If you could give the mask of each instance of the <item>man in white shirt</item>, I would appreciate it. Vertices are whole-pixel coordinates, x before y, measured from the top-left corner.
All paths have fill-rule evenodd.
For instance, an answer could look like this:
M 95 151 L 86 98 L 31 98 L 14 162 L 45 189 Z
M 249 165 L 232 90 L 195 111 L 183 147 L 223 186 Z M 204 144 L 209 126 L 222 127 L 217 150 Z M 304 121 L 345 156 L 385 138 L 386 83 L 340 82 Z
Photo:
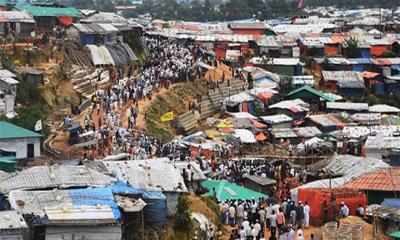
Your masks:
M 236 212 L 236 211 L 233 205 L 231 205 L 228 210 L 229 214 L 229 223 L 233 228 L 235 224 Z
M 305 205 L 303 209 L 304 213 L 304 227 L 307 228 L 309 227 L 310 213 L 311 210 L 309 204 L 308 206 L 308 202 L 306 200 Z
M 237 222 L 237 224 L 241 225 L 243 221 L 244 217 L 244 206 L 242 202 L 239 202 L 239 203 L 236 210 Z
M 240 240 L 246 240 L 246 231 L 244 227 L 245 226 L 241 226 L 241 228 L 239 232 L 240 238 Z

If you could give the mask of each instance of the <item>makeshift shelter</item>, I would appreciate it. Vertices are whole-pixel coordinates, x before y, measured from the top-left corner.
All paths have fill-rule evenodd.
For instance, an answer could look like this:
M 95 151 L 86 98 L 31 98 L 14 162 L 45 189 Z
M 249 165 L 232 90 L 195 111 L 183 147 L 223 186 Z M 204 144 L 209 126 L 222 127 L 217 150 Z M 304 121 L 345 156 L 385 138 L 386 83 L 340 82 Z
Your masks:
M 26 12 L 33 16 L 36 22 L 36 31 L 42 32 L 46 32 L 50 31 L 57 25 L 61 25 L 68 26 L 72 24 L 80 16 L 80 12 L 75 8 L 71 7 L 67 7 L 57 4 L 37 4 L 19 3 L 13 7 L 19 10 Z
M 268 71 L 283 75 L 294 76 L 298 76 L 302 75 L 303 71 L 303 68 L 301 62 L 300 64 L 300 59 L 288 58 L 274 58 L 270 59 L 266 58 L 255 57 L 251 59 L 250 58 L 249 63 L 255 66 L 262 68 Z
M 49 189 L 58 188 L 81 187 L 102 187 L 110 185 L 114 180 L 113 178 L 84 166 L 60 166 L 55 165 L 51 166 L 36 166 L 20 171 L 8 178 L 0 182 L 0 193 L 6 194 L 12 190 L 31 189 Z
M 6 36 L 12 32 L 13 32 L 17 40 L 22 39 L 29 39 L 32 37 L 31 33 L 35 31 L 35 20 L 28 13 L 21 11 L 0 11 L 0 35 Z
M 366 193 L 367 199 L 368 204 L 380 204 L 386 198 L 394 198 L 400 194 L 400 185 L 398 184 L 400 181 L 400 168 L 388 168 L 386 169 L 380 169 L 375 171 L 359 177 L 349 182 L 342 186 L 342 188 L 349 189 L 354 189 L 363 191 Z
M 288 94 L 288 97 L 291 99 L 299 99 L 309 102 L 307 101 L 315 102 L 319 102 L 320 98 L 321 98 L 326 101 L 330 102 L 334 102 L 335 100 L 332 98 L 327 96 L 323 93 L 309 86 L 305 86 L 298 89 L 294 90 Z
M 257 143 L 257 139 L 256 141 L 254 134 L 250 131 L 245 129 L 235 129 L 235 136 L 239 138 L 242 143 L 248 144 Z
M 292 118 L 287 116 L 288 115 L 281 114 L 277 114 L 279 115 L 263 116 L 259 117 L 266 123 L 267 123 L 269 128 L 290 128 L 292 125 L 293 120 Z
M 211 180 L 207 180 L 202 183 L 203 187 L 207 188 L 209 192 L 204 195 L 209 196 L 217 195 L 216 196 L 216 197 L 218 201 L 232 200 L 248 200 L 262 198 L 267 198 L 268 196 L 262 193 L 257 192 L 249 189 L 247 188 L 241 187 L 233 183 L 230 183 L 226 181 Z
M 400 137 L 398 136 L 385 136 L 381 133 L 378 133 L 374 136 L 368 136 L 368 137 L 365 143 L 363 150 L 366 157 L 383 158 L 383 157 L 387 158 L 390 153 L 394 151 L 399 151 L 400 149 Z
M 111 208 L 104 206 L 81 206 L 79 207 L 45 207 L 45 213 L 47 218 L 46 235 L 46 239 L 54 240 L 63 239 L 77 239 L 100 240 L 116 240 L 121 239 L 122 232 L 119 224 L 115 219 Z
M 40 155 L 41 134 L 25 129 L 5 121 L 0 121 L 0 156 L 3 160 L 7 159 L 12 160 L 16 163 L 16 161 L 25 161 L 29 159 L 39 158 L 41 154 Z
M 276 183 L 275 179 L 266 178 L 256 175 L 247 175 L 245 176 L 244 177 L 244 187 L 245 187 L 254 191 L 269 195 L 273 195 L 274 191 L 274 187 Z
M 9 240 L 17 240 L 28 239 L 29 235 L 29 230 L 28 226 L 20 212 L 10 210 L 8 211 L 0 211 L 0 239 Z
M 368 107 L 368 103 L 362 103 L 342 102 L 327 102 L 326 107 L 327 112 L 343 112 L 352 113 L 363 112 L 367 112 L 369 108 Z
M 364 81 L 362 73 L 358 72 L 350 71 L 322 71 L 322 78 L 321 85 L 328 89 L 335 90 L 337 90 L 338 84 L 338 83 L 345 84 L 342 82 L 353 82 L 351 81 L 357 82 L 364 83 Z
M 366 194 L 356 190 L 340 189 L 323 189 L 315 188 L 311 189 L 309 188 L 307 189 L 299 189 L 297 201 L 307 202 L 311 209 L 314 209 L 310 213 L 310 218 L 314 224 L 322 224 L 321 220 L 323 215 L 322 206 L 325 200 L 329 207 L 332 201 L 332 197 L 335 197 L 336 203 L 335 208 L 339 210 L 339 204 L 344 201 L 349 209 L 351 215 L 355 215 L 355 211 L 359 206 L 360 203 L 364 208 L 366 205 Z M 328 216 L 326 216 L 327 219 L 331 219 L 332 213 L 332 209 L 328 209 Z
M 338 118 L 331 114 L 322 114 L 318 115 L 309 115 L 307 118 L 307 126 L 314 126 L 318 127 L 319 130 L 325 133 L 343 129 L 343 127 L 347 125 L 338 119 Z
M 270 109 L 272 109 L 278 113 L 282 113 L 283 110 L 285 114 L 286 115 L 291 117 L 295 120 L 303 119 L 307 114 L 307 113 L 310 109 L 310 105 L 307 103 L 299 99 L 294 99 L 296 100 L 288 100 L 279 102 L 268 107 Z
M 351 155 L 338 155 L 336 154 L 331 157 L 322 165 L 319 163 L 309 166 L 310 171 L 320 171 L 324 172 L 326 176 L 330 177 L 325 179 L 310 182 L 291 190 L 291 196 L 293 201 L 297 201 L 298 191 L 300 189 L 304 189 L 315 188 L 320 189 L 335 188 L 339 188 L 345 184 L 353 179 L 376 170 L 389 167 L 389 165 L 384 162 L 380 159 L 372 158 L 367 158 L 359 157 Z
M 144 191 L 161 191 L 167 199 L 169 216 L 172 216 L 176 211 L 177 200 L 180 193 L 184 193 L 188 191 L 180 171 L 174 167 L 168 158 L 160 158 L 158 159 L 139 160 L 131 161 L 103 161 L 109 172 L 116 174 L 117 172 L 121 172 L 124 178 L 131 186 Z
M 163 225 L 167 224 L 167 198 L 160 192 L 143 192 L 142 197 L 142 198 L 147 204 L 147 205 L 144 210 L 145 220 L 150 223 L 158 224 Z

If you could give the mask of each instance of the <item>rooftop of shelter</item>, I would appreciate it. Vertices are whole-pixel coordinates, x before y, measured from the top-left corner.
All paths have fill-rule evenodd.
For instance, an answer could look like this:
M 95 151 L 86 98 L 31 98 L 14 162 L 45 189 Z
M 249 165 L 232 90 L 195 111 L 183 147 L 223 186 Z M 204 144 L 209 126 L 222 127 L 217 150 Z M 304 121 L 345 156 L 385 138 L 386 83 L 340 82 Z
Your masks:
M 231 29 L 256 29 L 265 30 L 269 28 L 269 26 L 267 23 L 263 22 L 233 22 L 229 24 Z
M 185 185 L 180 171 L 172 164 L 168 158 L 161 158 L 157 159 L 140 160 L 130 161 L 104 161 L 104 163 L 109 172 L 114 173 L 120 172 L 125 180 L 132 186 L 141 190 L 171 192 L 187 192 L 187 189 Z
M 77 187 L 102 187 L 110 185 L 114 182 L 113 178 L 83 166 L 59 166 L 56 165 L 52 166 L 36 166 L 17 172 L 10 177 L 0 182 L 0 193 L 7 193 L 13 190 L 36 189 L 62 188 Z
M 78 17 L 80 14 L 79 10 L 75 8 L 71 7 L 59 6 L 55 7 L 50 5 L 48 6 L 36 5 L 24 3 L 20 3 L 15 5 L 15 8 L 21 11 L 24 11 L 30 14 L 35 17 Z
M 5 121 L 0 121 L 0 140 L 12 139 L 21 138 L 37 138 L 42 137 L 42 135 L 38 133 L 28 130 L 10 123 Z
M 400 191 L 400 168 L 389 168 L 385 169 L 381 169 L 374 172 L 369 173 L 363 176 L 361 176 L 349 182 L 342 187 L 344 188 L 348 188 L 361 190 L 382 191 Z
M 4 211 L 0 211 L 0 232 L 12 230 L 19 230 L 28 229 L 27 223 L 25 221 L 21 213 L 11 210 L 8 210 Z

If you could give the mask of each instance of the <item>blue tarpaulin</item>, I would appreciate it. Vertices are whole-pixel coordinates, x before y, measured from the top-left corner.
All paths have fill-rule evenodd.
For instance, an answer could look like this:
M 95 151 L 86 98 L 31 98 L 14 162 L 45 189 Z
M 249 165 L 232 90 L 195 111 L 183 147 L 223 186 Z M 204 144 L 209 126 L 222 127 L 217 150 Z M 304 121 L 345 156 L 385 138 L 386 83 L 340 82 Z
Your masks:
M 394 208 L 400 208 L 400 199 L 385 198 L 381 205 L 385 207 Z
M 112 209 L 114 216 L 115 220 L 119 220 L 121 218 L 121 214 L 119 210 L 118 205 L 114 200 L 114 197 L 111 188 L 89 188 L 87 189 L 73 189 L 69 190 L 70 195 L 72 200 L 72 204 L 78 206 L 86 205 L 87 206 L 95 206 L 99 205 L 108 206 Z
M 141 198 L 148 204 L 144 209 L 144 213 L 146 221 L 157 224 L 165 225 L 167 222 L 167 200 L 163 193 L 159 192 L 143 192 Z
M 119 181 L 112 186 L 111 185 L 112 193 L 115 194 L 131 194 L 135 195 L 140 194 L 140 190 L 136 188 L 134 188 L 129 185 L 128 184 L 121 181 Z

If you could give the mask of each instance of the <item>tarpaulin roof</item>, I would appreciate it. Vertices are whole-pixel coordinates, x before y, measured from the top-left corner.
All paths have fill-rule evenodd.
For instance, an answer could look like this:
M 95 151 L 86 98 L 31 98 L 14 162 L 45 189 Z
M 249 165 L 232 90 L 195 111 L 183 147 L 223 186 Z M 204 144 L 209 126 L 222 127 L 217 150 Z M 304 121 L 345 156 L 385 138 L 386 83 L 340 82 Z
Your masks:
M 30 14 L 35 17 L 55 17 L 64 16 L 77 17 L 81 14 L 80 13 L 76 8 L 70 7 L 52 7 L 36 6 L 34 5 L 21 3 L 16 5 L 15 8 L 19 10 L 28 12 Z
M 385 207 L 398 208 L 400 209 L 400 199 L 386 198 L 385 198 L 383 202 L 380 204 Z
M 324 94 L 324 93 L 317 90 L 309 86 L 304 86 L 298 89 L 294 90 L 288 94 L 289 98 L 291 96 L 298 96 L 299 93 L 305 91 L 310 93 L 325 100 L 330 102 L 334 102 L 336 100 L 332 98 Z
M 251 131 L 244 129 L 235 129 L 235 133 L 236 137 L 240 138 L 241 142 L 246 143 L 256 143 L 257 141 L 254 136 L 254 135 Z
M 115 194 L 139 194 L 141 191 L 139 189 L 135 188 L 132 187 L 122 181 L 118 181 L 118 182 L 111 186 L 112 192 Z
M 96 65 L 111 65 L 115 66 L 115 63 L 109 51 L 105 46 L 101 46 L 99 47 L 95 45 L 86 45 L 90 50 L 92 58 L 93 64 Z
M 224 181 L 211 180 L 207 180 L 203 182 L 202 181 L 202 186 L 208 189 L 210 191 L 204 195 L 209 196 L 213 196 L 213 189 L 215 189 L 216 195 L 218 201 L 233 200 L 249 200 L 253 198 L 256 199 L 263 197 L 264 198 L 268 197 L 267 195 L 257 192 L 254 191 L 247 188 L 241 187 L 233 183 L 231 183 Z
M 33 213 L 36 215 L 42 215 L 47 207 L 59 208 L 71 206 L 96 206 L 98 205 L 111 207 L 116 221 L 120 218 L 121 214 L 118 209 L 118 206 L 114 199 L 111 188 L 85 188 L 83 189 L 57 190 L 37 191 L 22 191 L 18 190 L 9 192 L 9 201 L 12 208 L 25 214 Z M 22 201 L 25 205 L 20 205 Z

